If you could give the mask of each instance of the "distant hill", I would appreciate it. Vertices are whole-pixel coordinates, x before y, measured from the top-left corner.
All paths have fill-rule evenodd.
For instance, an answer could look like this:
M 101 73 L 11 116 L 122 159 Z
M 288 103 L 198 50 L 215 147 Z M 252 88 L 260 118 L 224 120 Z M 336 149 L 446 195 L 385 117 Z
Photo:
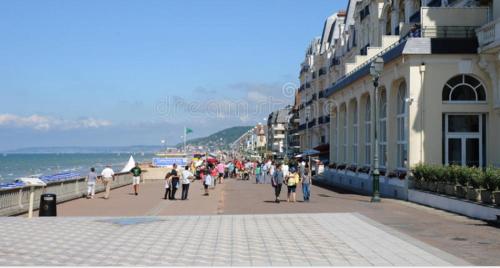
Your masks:
M 229 145 L 235 141 L 240 137 L 254 126 L 236 126 L 238 127 L 233 127 L 225 129 L 210 135 L 206 137 L 197 138 L 193 139 L 187 141 L 187 145 L 196 146 L 212 147 L 216 147 L 221 149 L 225 149 L 229 148 Z M 180 143 L 176 146 L 180 149 L 183 145 L 183 143 Z
M 70 146 L 60 147 L 34 147 L 24 148 L 13 150 L 8 151 L 5 153 L 27 153 L 34 154 L 41 153 L 39 154 L 48 153 L 106 153 L 142 153 L 140 152 L 149 153 L 155 153 L 161 149 L 161 145 L 135 145 L 133 146 L 114 146 L 106 147 L 108 146 L 96 147 L 74 147 Z

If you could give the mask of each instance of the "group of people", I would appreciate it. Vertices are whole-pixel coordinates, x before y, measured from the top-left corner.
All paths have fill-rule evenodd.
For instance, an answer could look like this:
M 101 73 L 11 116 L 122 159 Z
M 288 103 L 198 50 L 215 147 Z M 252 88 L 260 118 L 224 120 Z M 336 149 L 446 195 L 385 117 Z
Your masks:
M 171 170 L 165 175 L 165 187 L 164 200 L 177 200 L 176 195 L 177 190 L 181 187 L 181 200 L 187 200 L 189 192 L 190 184 L 196 180 L 200 180 L 204 187 L 204 195 L 209 197 L 209 188 L 215 188 L 217 183 L 222 184 L 226 178 L 234 178 L 248 181 L 251 175 L 255 175 L 257 184 L 271 184 L 274 189 L 275 199 L 276 204 L 280 202 L 279 198 L 284 184 L 287 188 L 287 202 L 296 202 L 296 194 L 297 186 L 301 185 L 304 203 L 310 201 L 311 170 L 308 164 L 304 162 L 298 163 L 295 162 L 291 163 L 284 162 L 280 163 L 270 160 L 264 162 L 252 161 L 235 159 L 227 162 L 209 163 L 205 161 L 200 165 L 197 165 L 193 162 L 181 169 L 175 163 Z M 104 199 L 109 199 L 111 184 L 115 179 L 115 174 L 111 166 L 106 166 L 101 173 L 101 180 L 105 187 L 105 192 Z M 94 199 L 96 184 L 99 178 L 93 166 L 87 178 L 87 198 Z M 143 171 L 137 163 L 130 171 L 132 175 L 132 183 L 134 195 L 139 195 L 139 186 Z
M 176 200 L 176 193 L 178 188 L 182 186 L 181 200 L 188 200 L 188 194 L 191 181 L 192 183 L 195 179 L 194 174 L 189 170 L 189 166 L 185 166 L 183 170 L 179 170 L 177 165 L 174 163 L 172 170 L 166 174 L 165 179 L 165 192 L 164 199 L 167 200 L 167 199 L 172 200 Z
M 104 199 L 109 199 L 110 194 L 111 190 L 111 185 L 115 178 L 115 173 L 110 165 L 107 165 L 101 172 L 100 179 L 94 167 L 91 168 L 89 173 L 87 177 L 87 199 L 93 199 L 95 196 L 96 185 L 100 180 L 104 184 L 105 192 Z M 135 166 L 129 171 L 132 175 L 132 183 L 135 196 L 138 195 L 138 187 L 140 183 L 142 174 L 142 170 L 137 162 Z
M 302 189 L 303 197 L 304 202 L 309 202 L 310 200 L 311 171 L 309 165 L 303 162 L 289 166 L 287 162 L 279 163 L 269 160 L 264 163 L 258 163 L 255 172 L 257 184 L 264 183 L 271 183 L 275 191 L 275 202 L 280 204 L 280 199 L 279 199 L 283 185 L 286 185 L 287 189 L 287 202 L 296 202 L 296 194 L 297 186 L 301 185 Z

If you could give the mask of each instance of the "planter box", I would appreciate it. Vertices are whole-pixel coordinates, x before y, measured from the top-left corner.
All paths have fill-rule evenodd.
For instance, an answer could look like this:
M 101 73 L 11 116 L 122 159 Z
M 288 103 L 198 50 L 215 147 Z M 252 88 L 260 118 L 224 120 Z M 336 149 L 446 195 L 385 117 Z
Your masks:
M 493 194 L 495 203 L 498 206 L 500 206 L 500 191 L 495 191 L 491 194 Z
M 445 193 L 446 195 L 455 196 L 455 185 L 451 184 L 446 184 L 445 187 Z
M 468 187 L 467 190 L 467 199 L 471 201 L 475 201 L 474 202 L 478 201 L 478 195 L 479 197 L 478 191 L 479 190 L 477 190 L 472 187 Z
M 427 187 L 429 191 L 433 192 L 437 192 L 438 184 L 434 182 L 427 182 Z
M 445 190 L 446 184 L 442 182 L 438 182 L 437 185 L 437 193 L 444 194 L 445 192 Z
M 456 188 L 456 197 L 464 199 L 466 198 L 467 192 L 465 187 L 460 185 L 457 185 Z
M 485 190 L 480 190 L 481 202 L 485 204 L 493 204 L 492 195 L 491 191 Z
M 408 200 L 413 202 L 440 209 L 456 213 L 470 217 L 483 220 L 496 221 L 498 215 L 500 215 L 500 208 L 492 206 L 486 205 L 481 204 L 476 202 L 471 202 L 467 200 L 461 200 L 456 198 L 415 190 L 410 189 L 408 192 Z M 500 190 L 498 194 L 500 198 Z
M 401 187 L 405 187 L 405 181 L 404 179 L 402 180 L 398 178 L 388 179 L 388 184 L 391 185 Z

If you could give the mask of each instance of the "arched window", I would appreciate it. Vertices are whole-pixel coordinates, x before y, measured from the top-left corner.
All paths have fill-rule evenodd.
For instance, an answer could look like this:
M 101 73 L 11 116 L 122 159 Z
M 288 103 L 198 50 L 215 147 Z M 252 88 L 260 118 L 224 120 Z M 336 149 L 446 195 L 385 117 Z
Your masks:
M 371 163 L 371 105 L 370 96 L 367 96 L 365 103 L 365 155 L 365 165 L 369 166 Z
M 379 154 L 380 164 L 381 168 L 386 166 L 387 158 L 387 103 L 386 90 L 382 89 L 380 93 L 379 100 L 379 136 Z
M 352 162 L 353 164 L 357 164 L 358 158 L 358 153 L 357 155 L 358 149 L 358 131 L 359 127 L 358 120 L 358 108 L 357 101 L 354 101 L 352 105 L 353 105 L 352 110 L 352 123 L 353 121 L 352 132 Z
M 397 168 L 406 168 L 407 154 L 408 133 L 407 118 L 407 101 L 406 103 L 407 94 L 406 83 L 404 82 L 400 84 L 397 95 L 397 113 L 396 117 L 397 125 Z
M 443 88 L 442 95 L 442 100 L 446 102 L 482 102 L 486 101 L 486 94 L 484 85 L 480 81 L 473 77 L 469 75 L 459 75 L 452 78 L 447 82 Z

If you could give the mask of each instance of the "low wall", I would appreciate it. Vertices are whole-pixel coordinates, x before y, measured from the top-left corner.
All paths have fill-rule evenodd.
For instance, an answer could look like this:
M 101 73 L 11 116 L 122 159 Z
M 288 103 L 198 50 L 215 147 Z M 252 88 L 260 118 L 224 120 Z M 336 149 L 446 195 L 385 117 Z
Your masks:
M 497 220 L 497 215 L 500 215 L 500 209 L 490 206 L 480 204 L 466 200 L 456 198 L 412 189 L 408 189 L 408 200 L 412 202 L 436 208 L 459 214 L 478 219 L 494 221 Z
M 87 187 L 86 178 L 83 177 L 76 179 L 59 182 L 48 183 L 46 187 L 35 187 L 34 209 L 38 209 L 41 194 L 46 193 L 51 193 L 56 194 L 58 203 L 83 197 L 87 192 Z M 0 190 L 0 216 L 9 216 L 24 213 L 28 211 L 29 201 L 30 187 L 20 187 L 22 188 L 17 188 L 5 190 Z M 130 173 L 122 173 L 116 175 L 115 179 L 111 186 L 112 189 L 128 185 L 132 183 L 132 178 Z M 96 192 L 101 192 L 105 190 L 103 183 L 98 183 L 96 186 Z
M 363 194 L 371 194 L 373 187 L 372 178 L 369 174 L 357 173 L 345 170 L 339 170 L 325 169 L 323 174 L 315 177 L 315 180 L 321 183 L 339 188 L 344 189 Z M 391 179 L 381 176 L 380 179 L 380 196 L 407 200 L 408 196 L 407 185 L 407 180 Z

